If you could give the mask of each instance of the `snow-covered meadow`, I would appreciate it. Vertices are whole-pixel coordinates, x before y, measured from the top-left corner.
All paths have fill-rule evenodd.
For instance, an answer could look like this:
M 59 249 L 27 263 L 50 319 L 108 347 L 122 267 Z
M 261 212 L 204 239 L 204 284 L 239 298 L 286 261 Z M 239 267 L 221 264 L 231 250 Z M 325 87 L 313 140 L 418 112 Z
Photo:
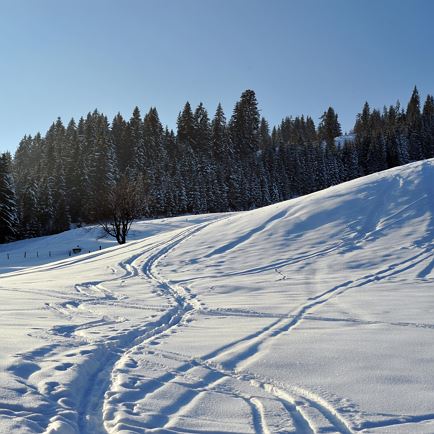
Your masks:
M 97 238 L 97 229 L 78 229 L 54 236 L 0 246 L 0 433 L 13 433 L 259 433 L 418 433 L 434 434 L 434 258 L 433 254 L 434 214 L 434 161 L 428 160 L 365 177 L 317 193 L 250 212 L 189 217 L 139 222 L 134 226 L 131 241 L 122 247 Z M 47 258 L 23 258 L 22 251 L 69 249 L 78 244 L 93 252 L 49 263 Z M 5 260 L 5 252 L 15 252 L 21 260 Z

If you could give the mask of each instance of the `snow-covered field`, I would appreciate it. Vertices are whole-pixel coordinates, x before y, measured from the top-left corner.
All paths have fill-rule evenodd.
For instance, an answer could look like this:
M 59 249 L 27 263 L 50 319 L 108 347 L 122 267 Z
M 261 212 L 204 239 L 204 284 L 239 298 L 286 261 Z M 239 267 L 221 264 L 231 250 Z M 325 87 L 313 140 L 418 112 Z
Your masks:
M 0 246 L 0 310 L 0 433 L 9 433 L 259 433 L 392 433 L 407 434 L 434 433 L 434 258 L 433 254 L 434 162 L 426 160 L 350 182 L 311 195 L 250 212 L 178 218 L 136 223 L 131 243 L 99 250 L 110 242 L 95 239 L 96 229 L 79 229 L 52 237 Z M 52 263 L 46 258 L 21 258 L 23 251 L 69 249 L 77 244 L 94 252 Z M 5 253 L 14 251 L 20 260 L 6 262 Z

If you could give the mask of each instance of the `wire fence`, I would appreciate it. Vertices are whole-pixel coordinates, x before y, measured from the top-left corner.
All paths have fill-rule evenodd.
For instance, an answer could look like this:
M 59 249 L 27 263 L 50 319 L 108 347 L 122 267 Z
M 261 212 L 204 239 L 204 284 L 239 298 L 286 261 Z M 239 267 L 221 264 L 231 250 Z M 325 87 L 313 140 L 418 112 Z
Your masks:
M 81 255 L 82 254 L 94 252 L 102 249 L 101 245 L 96 249 L 90 249 L 81 247 L 77 247 L 69 249 L 53 250 L 44 250 L 40 249 L 36 250 L 26 250 L 7 252 L 0 252 L 0 261 L 26 260 L 42 258 L 64 258 Z

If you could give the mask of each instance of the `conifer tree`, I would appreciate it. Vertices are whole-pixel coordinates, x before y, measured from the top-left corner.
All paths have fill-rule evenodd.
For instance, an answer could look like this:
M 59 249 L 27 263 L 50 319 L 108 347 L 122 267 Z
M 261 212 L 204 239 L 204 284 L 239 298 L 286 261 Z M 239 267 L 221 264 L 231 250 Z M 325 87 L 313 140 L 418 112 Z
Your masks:
M 90 174 L 89 178 L 91 191 L 90 194 L 92 206 L 90 218 L 94 221 L 98 221 L 105 216 L 109 193 L 117 180 L 117 166 L 115 152 L 107 119 L 106 117 L 96 112 L 95 111 L 87 121 L 87 128 L 91 137 L 91 147 L 92 151 L 90 165 Z
M 350 141 L 346 141 L 342 148 L 342 154 L 343 172 L 342 181 L 348 181 L 354 179 L 360 176 L 360 172 L 357 151 L 356 147 L 354 143 Z
M 221 104 L 219 103 L 211 125 L 212 158 L 215 165 L 215 184 L 214 188 L 215 192 L 214 196 L 215 204 L 215 211 L 223 211 L 228 209 L 228 176 L 231 165 L 232 157 L 229 145 L 229 140 L 226 125 L 226 119 Z
M 430 158 L 434 157 L 434 98 L 432 95 L 428 95 L 424 104 L 422 115 L 422 151 L 425 158 Z
M 118 113 L 114 118 L 112 122 L 111 129 L 113 144 L 115 151 L 116 157 L 118 164 L 118 170 L 120 175 L 128 173 L 131 168 L 132 160 L 132 156 L 134 155 L 134 151 L 132 145 L 132 140 L 129 134 L 129 126 L 120 113 Z
M 50 233 L 48 231 L 42 232 L 41 227 L 38 210 L 39 210 L 37 197 L 36 194 L 37 188 L 33 179 L 29 178 L 23 184 L 23 188 L 20 195 L 19 206 L 19 210 L 20 238 L 30 238 Z
M 18 213 L 14 187 L 11 169 L 11 158 L 10 154 L 5 153 L 0 155 L 0 243 L 4 243 L 12 241 L 16 239 L 18 235 Z
M 164 146 L 164 132 L 156 108 L 151 108 L 144 118 L 143 129 L 144 142 L 146 154 L 145 172 L 143 173 L 144 181 L 143 199 L 146 204 L 151 215 L 162 215 L 167 207 L 168 183 L 166 172 L 168 165 L 168 156 L 166 148 Z
M 51 230 L 54 234 L 68 230 L 71 222 L 67 200 L 65 177 L 62 160 L 59 160 L 56 165 L 54 176 L 55 183 L 53 187 L 53 212 Z
M 229 125 L 230 136 L 234 159 L 232 161 L 229 187 L 229 191 L 234 209 L 250 209 L 258 205 L 261 200 L 260 179 L 258 179 L 260 175 L 256 153 L 259 148 L 259 135 L 260 117 L 255 92 L 252 90 L 247 90 L 242 93 L 240 100 L 236 104 Z
M 422 141 L 421 134 L 422 124 L 422 120 L 420 108 L 420 100 L 418 91 L 415 86 L 412 95 L 407 107 L 406 116 L 406 122 L 408 131 L 409 151 L 409 155 L 411 160 L 419 160 L 423 158 Z
M 335 138 L 342 133 L 337 115 L 331 106 L 324 114 L 317 129 L 309 116 L 286 117 L 271 130 L 266 119 L 260 117 L 255 92 L 247 89 L 236 104 L 228 125 L 220 103 L 211 122 L 203 103 L 193 111 L 188 102 L 179 114 L 177 135 L 161 125 L 156 108 L 152 107 L 142 119 L 139 109 L 135 108 L 128 123 L 119 113 L 109 125 L 106 117 L 96 110 L 75 123 L 73 118 L 65 128 L 60 117 L 51 125 L 45 135 L 25 136 L 19 145 L 11 165 L 19 220 L 19 236 L 26 237 L 57 232 L 68 228 L 70 219 L 75 223 L 99 221 L 104 215 L 111 187 L 124 175 L 139 187 L 144 215 L 153 216 L 249 209 L 308 193 L 366 174 L 419 159 L 434 157 L 434 98 L 428 95 L 421 113 L 419 95 L 416 87 L 405 111 L 397 104 L 379 111 L 365 104 L 354 125 L 354 139 L 336 147 Z
M 136 106 L 128 124 L 128 135 L 127 139 L 129 143 L 128 146 L 131 153 L 129 163 L 126 169 L 128 169 L 128 175 L 133 178 L 143 174 L 146 162 L 146 154 L 143 133 L 143 123 L 139 108 Z
M 319 125 L 318 134 L 321 140 L 325 141 L 326 144 L 330 145 L 334 144 L 334 139 L 342 134 L 340 124 L 338 120 L 338 116 L 332 107 L 329 107 L 327 111 L 321 116 Z
M 269 128 L 269 125 L 267 121 L 264 117 L 262 117 L 260 122 L 259 133 L 259 145 L 260 149 L 264 150 L 271 146 L 271 140 Z

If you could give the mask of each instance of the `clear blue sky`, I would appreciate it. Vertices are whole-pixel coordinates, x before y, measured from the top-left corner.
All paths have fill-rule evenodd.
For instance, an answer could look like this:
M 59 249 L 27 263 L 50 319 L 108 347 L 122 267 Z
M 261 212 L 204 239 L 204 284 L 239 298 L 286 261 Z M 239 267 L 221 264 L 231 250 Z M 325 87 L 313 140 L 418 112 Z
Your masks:
M 170 0 L 78 0 L 70 1 L 48 0 L 0 0 L 0 51 L 2 58 L 0 73 L 0 150 L 14 150 L 20 138 L 27 133 L 44 132 L 59 115 L 66 121 L 97 108 L 111 117 L 118 111 L 128 118 L 136 104 L 143 112 L 156 105 L 163 123 L 174 127 L 177 114 L 187 99 L 194 105 L 203 101 L 212 115 L 219 100 L 229 118 L 234 104 L 244 89 L 251 88 L 256 91 L 262 113 L 274 125 L 285 115 L 311 114 L 316 120 L 330 104 L 336 109 L 344 129 L 350 129 L 365 100 L 378 107 L 400 100 L 406 103 L 414 85 L 418 86 L 423 96 L 434 91 L 434 1 L 428 0 Z

